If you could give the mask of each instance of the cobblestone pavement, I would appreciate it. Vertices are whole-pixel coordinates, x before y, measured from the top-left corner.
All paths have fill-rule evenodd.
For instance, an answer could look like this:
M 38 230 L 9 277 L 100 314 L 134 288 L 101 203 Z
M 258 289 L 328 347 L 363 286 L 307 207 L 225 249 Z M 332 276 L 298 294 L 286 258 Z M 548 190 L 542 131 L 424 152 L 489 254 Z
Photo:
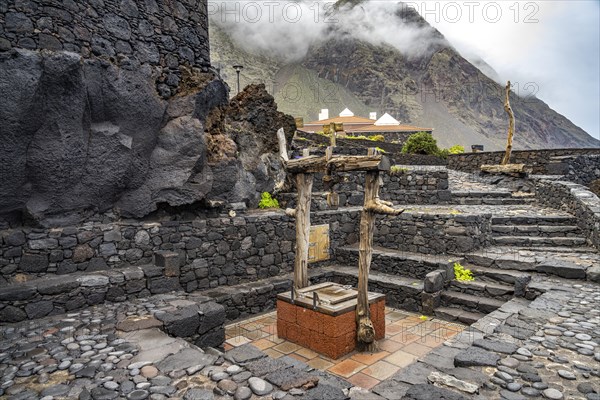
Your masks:
M 514 299 L 506 303 L 498 310 L 488 315 L 428 355 L 399 372 L 383 383 L 373 388 L 374 392 L 388 399 L 520 399 L 537 398 L 560 399 L 600 399 L 600 286 L 585 283 L 575 284 L 558 279 L 548 279 L 549 290 L 532 302 L 521 299 Z M 437 382 L 438 387 L 431 386 L 430 382 Z

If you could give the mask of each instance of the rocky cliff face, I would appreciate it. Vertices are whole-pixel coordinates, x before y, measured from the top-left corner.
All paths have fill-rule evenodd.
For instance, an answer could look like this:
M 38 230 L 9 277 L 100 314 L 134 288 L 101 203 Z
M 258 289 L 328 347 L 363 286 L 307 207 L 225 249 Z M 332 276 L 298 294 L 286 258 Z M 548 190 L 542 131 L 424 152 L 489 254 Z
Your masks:
M 246 202 L 255 207 L 262 190 L 272 190 L 273 180 L 279 166 L 275 156 L 270 154 L 277 129 L 284 125 L 291 134 L 293 119 L 277 112 L 273 99 L 260 87 L 253 87 L 229 103 L 227 85 L 212 74 L 196 72 L 184 78 L 182 94 L 165 101 L 157 92 L 152 68 L 129 60 L 85 59 L 76 54 L 59 51 L 35 51 L 12 49 L 0 54 L 0 121 L 0 180 L 2 184 L 0 195 L 0 215 L 22 214 L 34 222 L 49 226 L 78 222 L 93 214 L 113 210 L 118 217 L 144 217 L 162 205 L 179 206 L 214 200 Z M 219 140 L 225 144 L 225 157 L 214 154 L 220 150 Z M 214 123 L 214 109 L 224 117 Z

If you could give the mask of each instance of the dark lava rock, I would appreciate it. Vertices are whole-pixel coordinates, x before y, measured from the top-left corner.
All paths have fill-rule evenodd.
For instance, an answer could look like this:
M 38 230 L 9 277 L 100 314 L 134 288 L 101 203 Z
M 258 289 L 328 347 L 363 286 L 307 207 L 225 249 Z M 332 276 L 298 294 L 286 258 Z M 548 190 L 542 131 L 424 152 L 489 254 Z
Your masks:
M 499 355 L 482 349 L 477 347 L 471 347 L 457 354 L 454 359 L 454 363 L 456 367 L 483 366 L 496 366 L 500 358 Z
M 14 48 L 0 54 L 0 80 L 3 84 L 0 111 L 3 145 L 0 150 L 4 166 L 0 171 L 3 192 L 0 198 L 0 213 L 22 211 L 28 218 L 47 226 L 70 225 L 89 217 L 93 213 L 114 209 L 123 217 L 143 217 L 156 210 L 161 203 L 173 206 L 190 205 L 206 199 L 217 199 L 237 202 L 258 203 L 261 191 L 273 191 L 275 177 L 282 172 L 277 154 L 276 130 L 283 126 L 290 140 L 295 131 L 294 118 L 277 111 L 273 97 L 266 92 L 264 85 L 250 85 L 229 103 L 226 84 L 211 74 L 206 74 L 177 97 L 166 102 L 158 96 L 155 78 L 150 69 L 121 66 L 109 60 L 85 59 L 75 53 L 59 51 L 41 52 Z M 96 43 L 97 52 L 109 55 L 115 51 L 109 43 Z M 111 29 L 118 27 L 118 36 L 127 37 L 127 25 L 112 21 Z M 36 261 L 23 264 L 27 268 L 40 271 L 48 265 Z M 10 243 L 22 243 L 17 233 Z M 171 109 L 170 104 L 176 102 L 180 105 Z
M 325 399 L 330 400 L 347 400 L 349 396 L 346 396 L 342 390 L 336 387 L 324 384 L 321 384 L 309 390 L 302 396 L 302 400 L 321 400 Z
M 419 384 L 411 387 L 402 398 L 404 400 L 466 400 L 467 398 L 459 393 L 432 385 L 428 384 Z
M 512 343 L 507 342 L 490 340 L 486 339 L 478 339 L 473 342 L 474 346 L 482 348 L 486 350 L 507 354 L 513 354 L 518 348 L 518 346 Z

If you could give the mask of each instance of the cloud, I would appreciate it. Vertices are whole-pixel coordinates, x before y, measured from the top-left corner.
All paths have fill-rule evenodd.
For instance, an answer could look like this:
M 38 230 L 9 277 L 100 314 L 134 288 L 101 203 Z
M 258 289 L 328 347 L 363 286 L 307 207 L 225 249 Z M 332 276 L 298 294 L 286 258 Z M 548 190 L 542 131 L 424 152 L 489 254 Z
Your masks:
M 600 2 L 585 0 L 525 1 L 437 1 L 428 0 L 399 2 L 390 0 L 376 0 L 364 1 L 358 6 L 340 13 L 332 13 L 332 1 L 299 0 L 293 1 L 221 1 L 209 0 L 209 12 L 212 22 L 225 29 L 236 43 L 249 52 L 262 53 L 285 62 L 292 62 L 303 58 L 314 43 L 336 36 L 346 35 L 378 45 L 385 44 L 395 47 L 408 57 L 417 57 L 431 50 L 444 41 L 431 26 L 424 26 L 399 14 L 398 10 L 409 8 L 415 9 L 435 28 L 439 30 L 462 55 L 476 64 L 481 58 L 498 72 L 498 76 L 487 75 L 503 83 L 508 79 L 517 84 L 517 93 L 524 96 L 534 94 L 595 137 L 600 137 L 600 85 L 599 81 L 600 69 Z
M 334 12 L 332 1 L 314 1 L 310 0 L 288 1 L 218 1 L 210 0 L 209 5 L 209 14 L 212 22 L 227 31 L 235 42 L 247 51 L 258 52 L 288 62 L 296 61 L 304 57 L 312 44 L 335 37 L 349 36 L 378 45 L 387 44 L 395 47 L 408 57 L 421 55 L 443 40 L 431 26 L 420 26 L 404 19 L 397 14 L 400 9 L 399 2 L 391 1 L 368 1 L 355 8 L 345 7 L 339 12 Z

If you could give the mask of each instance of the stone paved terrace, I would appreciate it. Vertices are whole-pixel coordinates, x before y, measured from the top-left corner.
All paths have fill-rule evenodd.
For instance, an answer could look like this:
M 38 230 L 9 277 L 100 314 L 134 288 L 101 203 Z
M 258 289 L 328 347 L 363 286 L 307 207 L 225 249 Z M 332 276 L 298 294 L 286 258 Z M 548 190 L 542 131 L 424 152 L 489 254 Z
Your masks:
M 271 358 L 291 357 L 317 370 L 326 371 L 345 379 L 350 383 L 356 386 L 369 389 L 383 381 L 404 367 L 442 345 L 444 341 L 459 334 L 465 329 L 464 325 L 437 319 L 425 318 L 417 314 L 386 307 L 386 338 L 378 342 L 379 351 L 372 353 L 362 353 L 355 351 L 335 360 L 285 340 L 281 339 L 277 336 L 276 311 L 229 325 L 226 329 L 225 351 L 249 343 L 263 351 Z
M 374 354 L 352 354 L 336 362 L 277 339 L 273 326 L 273 313 L 228 326 L 225 353 L 209 348 L 204 351 L 182 339 L 170 337 L 160 329 L 160 313 L 185 304 L 192 298 L 188 295 L 167 294 L 125 303 L 97 306 L 75 313 L 1 326 L 0 383 L 3 399 L 143 399 L 148 398 L 221 399 L 293 399 L 524 399 L 531 398 L 598 399 L 600 390 L 600 286 L 593 284 L 557 278 L 545 278 L 545 292 L 535 300 L 513 299 L 468 328 L 455 324 L 443 324 L 437 320 L 424 321 L 414 314 L 387 309 L 387 338 L 380 343 L 380 351 Z M 437 387 L 428 382 L 439 382 Z

